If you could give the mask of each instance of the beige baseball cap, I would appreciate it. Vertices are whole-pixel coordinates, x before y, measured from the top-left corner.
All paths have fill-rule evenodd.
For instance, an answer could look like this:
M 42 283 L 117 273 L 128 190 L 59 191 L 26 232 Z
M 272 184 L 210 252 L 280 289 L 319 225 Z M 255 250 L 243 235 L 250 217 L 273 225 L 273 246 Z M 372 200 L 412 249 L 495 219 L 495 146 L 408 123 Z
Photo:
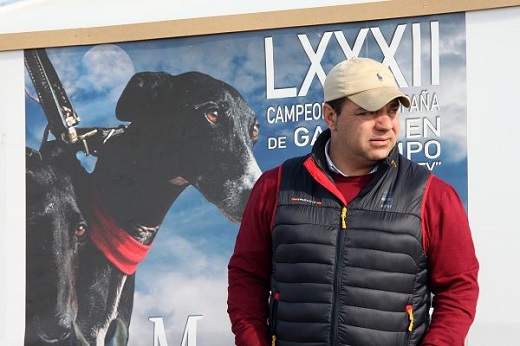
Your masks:
M 398 98 L 403 106 L 410 108 L 410 101 L 409 97 L 400 91 L 393 75 L 389 68 L 373 59 L 353 57 L 343 61 L 332 68 L 328 74 L 324 83 L 324 101 L 326 102 L 340 98 L 347 97 L 359 106 L 369 111 L 377 111 L 393 99 Z

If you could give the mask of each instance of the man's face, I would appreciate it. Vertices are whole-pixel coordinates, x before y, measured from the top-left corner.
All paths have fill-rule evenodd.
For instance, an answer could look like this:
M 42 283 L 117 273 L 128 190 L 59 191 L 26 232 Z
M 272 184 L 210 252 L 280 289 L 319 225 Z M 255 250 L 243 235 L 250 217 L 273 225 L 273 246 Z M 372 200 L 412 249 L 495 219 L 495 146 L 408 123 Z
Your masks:
M 331 140 L 330 155 L 335 165 L 346 174 L 351 175 L 367 174 L 379 160 L 386 158 L 396 143 L 399 130 L 399 120 L 398 111 L 400 105 L 398 99 L 394 99 L 377 111 L 373 112 L 368 111 L 347 99 L 344 103 L 339 115 L 329 106 L 325 103 L 324 110 L 325 120 L 331 131 Z

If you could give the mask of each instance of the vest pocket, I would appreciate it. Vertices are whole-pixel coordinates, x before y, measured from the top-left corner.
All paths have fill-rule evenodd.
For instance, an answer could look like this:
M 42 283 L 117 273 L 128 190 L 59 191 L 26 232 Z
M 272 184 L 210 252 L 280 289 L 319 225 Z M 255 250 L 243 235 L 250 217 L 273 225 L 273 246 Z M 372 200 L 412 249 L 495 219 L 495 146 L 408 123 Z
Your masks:
M 277 313 L 279 297 L 279 293 L 277 292 L 271 292 L 269 300 L 270 311 L 269 318 L 269 329 L 271 337 L 271 346 L 275 346 L 276 344 L 276 333 Z

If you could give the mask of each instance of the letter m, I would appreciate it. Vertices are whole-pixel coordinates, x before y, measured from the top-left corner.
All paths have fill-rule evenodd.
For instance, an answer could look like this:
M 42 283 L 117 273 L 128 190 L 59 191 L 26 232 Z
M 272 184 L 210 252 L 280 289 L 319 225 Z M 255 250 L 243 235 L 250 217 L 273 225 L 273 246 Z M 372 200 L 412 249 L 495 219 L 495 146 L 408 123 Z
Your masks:
M 203 315 L 190 315 L 187 319 L 181 342 L 181 346 L 196 346 L 197 325 L 197 321 L 201 319 Z M 154 323 L 153 338 L 153 346 L 168 346 L 162 317 L 150 317 L 149 320 Z

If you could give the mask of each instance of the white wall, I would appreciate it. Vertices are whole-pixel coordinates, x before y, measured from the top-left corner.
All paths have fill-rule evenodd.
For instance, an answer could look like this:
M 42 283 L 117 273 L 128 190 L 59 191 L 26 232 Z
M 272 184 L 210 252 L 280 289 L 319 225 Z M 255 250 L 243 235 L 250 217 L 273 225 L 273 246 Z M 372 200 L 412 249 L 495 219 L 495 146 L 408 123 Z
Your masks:
M 232 0 L 221 0 L 216 7 L 215 2 L 208 0 L 109 0 L 19 0 L 16 4 L 0 7 L 0 33 L 6 33 L 74 28 L 112 25 L 182 19 L 246 13 L 253 13 L 277 10 L 285 10 L 371 2 L 386 1 L 386 0 L 305 0 L 291 1 L 269 0 L 258 1 L 254 0 L 243 0 L 239 2 Z
M 25 148 L 24 119 L 24 84 L 23 52 L 0 52 L 0 345 L 23 345 L 25 311 L 19 307 L 25 306 L 25 288 L 24 284 L 25 270 L 25 242 L 19 239 L 25 239 L 24 225 L 25 213 L 25 170 L 23 161 Z
M 520 296 L 518 280 L 516 276 L 520 262 L 520 185 L 517 181 L 519 164 L 518 159 L 520 139 L 520 86 L 519 44 L 520 30 L 520 6 L 510 9 L 473 12 L 467 14 L 467 61 L 468 123 L 469 199 L 469 215 L 481 268 L 479 280 L 481 287 L 481 292 L 476 320 L 471 330 L 469 340 L 471 346 L 506 345 L 520 345 Z
M 519 93 L 520 65 L 517 61 L 520 51 L 517 45 L 520 34 L 520 6 L 514 8 L 471 12 L 467 14 L 467 68 L 468 124 L 469 198 L 469 215 L 481 268 L 480 278 L 481 292 L 476 320 L 470 332 L 469 341 L 470 346 L 515 345 L 520 339 L 520 303 L 515 274 L 520 258 L 520 220 L 517 216 L 520 196 L 520 185 L 514 180 L 519 165 L 517 159 L 520 129 Z M 23 277 L 25 265 L 24 244 L 10 241 L 12 232 L 23 232 L 24 212 L 24 109 L 23 56 L 21 52 L 0 52 L 0 345 L 22 345 L 24 322 L 24 291 L 23 280 L 16 280 L 16 286 L 7 285 L 6 278 Z M 244 12 L 249 11 L 244 2 L 240 4 Z

